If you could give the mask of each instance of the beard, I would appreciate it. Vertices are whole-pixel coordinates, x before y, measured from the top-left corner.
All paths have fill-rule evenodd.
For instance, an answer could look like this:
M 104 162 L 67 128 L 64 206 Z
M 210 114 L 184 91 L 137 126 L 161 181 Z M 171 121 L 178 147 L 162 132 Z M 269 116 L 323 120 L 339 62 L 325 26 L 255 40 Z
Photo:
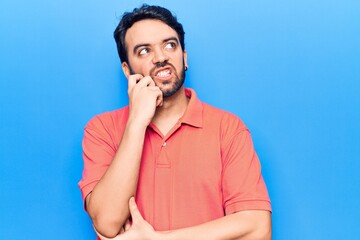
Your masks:
M 167 89 L 163 89 L 160 85 L 159 87 L 163 94 L 163 98 L 167 98 L 172 96 L 180 90 L 184 83 L 185 79 L 185 66 L 184 61 L 182 68 L 180 72 L 180 77 L 177 73 L 175 68 L 172 64 L 164 62 L 163 64 L 159 64 L 159 66 L 156 66 L 152 72 L 156 70 L 158 68 L 167 66 L 167 65 L 171 67 L 175 76 L 175 81 L 171 82 L 163 82 L 163 85 L 171 85 L 171 87 Z
M 162 85 L 167 86 L 171 85 L 169 89 L 165 89 L 161 86 L 159 86 L 155 81 L 155 85 L 159 87 L 163 94 L 163 98 L 168 98 L 172 96 L 180 90 L 184 83 L 186 74 L 185 73 L 185 64 L 184 60 L 183 63 L 182 68 L 180 72 L 180 76 L 178 75 L 176 70 L 174 66 L 172 64 L 165 61 L 166 62 L 157 63 L 154 68 L 152 68 L 150 72 L 150 75 L 153 79 L 153 72 L 154 72 L 159 68 L 165 67 L 166 66 L 170 66 L 175 76 L 175 80 L 173 81 L 167 81 L 162 83 Z M 131 74 L 135 74 L 135 73 L 129 64 L 130 75 Z

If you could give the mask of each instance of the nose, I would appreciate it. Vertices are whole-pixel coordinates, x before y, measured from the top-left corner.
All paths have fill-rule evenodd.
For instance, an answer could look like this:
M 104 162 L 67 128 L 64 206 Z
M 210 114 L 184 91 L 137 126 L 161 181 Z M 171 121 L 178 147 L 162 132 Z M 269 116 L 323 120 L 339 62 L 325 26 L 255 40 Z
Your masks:
M 157 48 L 155 49 L 154 50 L 153 63 L 155 64 L 164 62 L 168 60 L 169 59 L 164 50 L 165 49 Z

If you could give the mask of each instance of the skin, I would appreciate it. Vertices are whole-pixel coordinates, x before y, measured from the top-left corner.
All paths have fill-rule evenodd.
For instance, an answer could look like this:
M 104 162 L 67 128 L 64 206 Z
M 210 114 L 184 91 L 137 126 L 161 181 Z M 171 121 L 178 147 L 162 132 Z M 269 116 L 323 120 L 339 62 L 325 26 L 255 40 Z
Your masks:
M 170 231 L 162 232 L 156 232 L 150 224 L 144 220 L 136 205 L 134 197 L 129 200 L 129 206 L 132 218 L 132 224 L 128 223 L 125 225 L 121 233 L 114 238 L 106 238 L 97 232 L 97 233 L 101 240 L 149 240 L 185 240 L 202 239 L 210 240 L 229 239 L 236 240 L 271 240 L 271 217 L 269 213 L 265 211 L 254 211 L 256 210 L 238 212 L 197 226 Z
M 271 217 L 269 211 L 241 211 L 197 226 L 165 232 L 156 232 L 152 226 L 144 220 L 137 208 L 134 198 L 138 180 L 141 157 L 146 128 L 152 122 L 165 135 L 185 112 L 188 102 L 181 80 L 184 68 L 187 64 L 187 53 L 180 46 L 177 33 L 167 25 L 157 20 L 141 20 L 128 29 L 125 38 L 129 61 L 122 64 L 123 71 L 128 80 L 129 110 L 129 116 L 122 139 L 113 161 L 104 175 L 86 199 L 87 210 L 93 221 L 94 228 L 100 238 L 105 240 L 110 239 L 204 239 L 204 235 L 208 239 L 271 239 Z M 130 213 L 133 221 L 131 226 L 128 221 Z
M 187 66 L 187 53 L 181 47 L 177 33 L 167 25 L 160 21 L 156 20 L 143 20 L 134 24 L 127 32 L 125 38 L 128 56 L 128 63 L 122 62 L 122 68 L 125 75 L 129 80 L 136 76 L 131 73 L 139 73 L 146 78 L 150 77 L 156 87 L 158 87 L 162 93 L 167 93 L 172 91 L 181 76 L 185 66 Z M 147 119 L 148 123 L 153 122 L 164 135 L 170 130 L 186 110 L 188 100 L 185 94 L 182 84 L 180 89 L 170 97 L 166 97 L 161 100 L 158 99 L 160 103 L 152 114 L 146 115 L 152 119 Z M 169 76 L 161 77 L 155 75 L 160 70 L 168 70 L 172 73 Z M 165 62 L 171 64 L 159 69 L 155 65 Z M 134 112 L 134 117 L 138 114 L 144 114 L 139 112 Z M 129 90 L 133 87 L 129 85 Z M 143 111 L 142 107 L 139 111 Z

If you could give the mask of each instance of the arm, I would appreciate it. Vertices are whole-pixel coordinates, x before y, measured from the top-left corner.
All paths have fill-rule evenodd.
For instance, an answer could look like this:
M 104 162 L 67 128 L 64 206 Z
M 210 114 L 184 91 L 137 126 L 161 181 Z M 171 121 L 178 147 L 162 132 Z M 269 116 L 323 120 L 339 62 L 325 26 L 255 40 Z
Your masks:
M 240 211 L 212 221 L 192 227 L 161 233 L 161 239 L 169 239 L 167 240 L 176 239 L 206 239 L 210 240 L 212 239 L 216 240 L 221 239 L 242 239 L 271 240 L 271 216 L 269 211 L 250 210 L 248 211 Z
M 240 211 L 215 220 L 199 225 L 192 227 L 180 229 L 163 233 L 160 233 L 163 239 L 171 240 L 180 239 L 184 240 L 189 239 L 205 239 L 209 240 L 214 239 L 214 240 L 223 239 L 232 239 L 243 240 L 247 239 L 260 240 L 271 240 L 271 215 L 269 211 L 253 210 L 249 210 L 247 211 Z
M 119 146 L 113 160 L 103 176 L 94 188 L 92 192 L 87 196 L 85 202 L 87 210 L 93 222 L 94 227 L 105 236 L 112 237 L 116 236 L 120 231 L 129 216 L 128 200 L 135 195 L 136 191 L 139 171 L 145 133 L 147 127 L 154 115 L 156 107 L 162 104 L 162 93 L 155 85 L 150 77 L 143 78 L 141 75 L 137 74 L 128 77 L 129 85 L 128 93 L 129 95 L 129 118 Z
M 181 229 L 164 232 L 156 232 L 151 225 L 144 220 L 137 209 L 136 205 L 134 201 L 130 201 L 130 209 L 133 221 L 132 227 L 124 233 L 116 237 L 116 240 L 127 239 L 178 239 L 182 240 L 191 239 L 249 239 L 264 240 L 271 239 L 271 210 L 267 191 L 261 175 L 260 164 L 252 144 L 250 133 L 241 129 L 241 130 L 226 142 L 223 153 L 225 157 L 224 165 L 222 186 L 224 198 L 230 207 L 225 208 L 227 215 L 221 218 L 198 225 Z M 259 207 L 258 200 L 263 202 Z M 239 205 L 241 201 L 246 207 Z M 238 201 L 233 201 L 235 195 Z M 250 210 L 252 209 L 264 209 L 262 210 Z
M 125 233 L 113 238 L 112 240 L 133 239 L 180 240 L 204 239 L 209 240 L 213 239 L 217 240 L 221 239 L 226 240 L 271 240 L 271 213 L 268 211 L 256 210 L 240 211 L 223 217 L 206 223 L 191 227 L 163 232 L 156 232 L 151 225 L 144 220 L 138 210 L 133 198 L 131 198 L 129 204 L 133 222 L 132 226 L 125 228 Z M 98 232 L 98 234 L 102 240 L 110 240 L 102 236 Z
M 265 184 L 262 177 L 260 163 L 254 149 L 249 131 L 244 129 L 241 125 L 230 132 L 228 140 L 223 143 L 222 154 L 223 152 L 222 187 L 222 194 L 226 216 L 218 219 L 195 226 L 161 233 L 157 239 L 169 239 L 167 240 L 179 239 L 183 240 L 190 239 L 226 239 L 267 240 L 271 239 L 271 212 L 270 204 Z M 132 217 L 135 210 L 137 209 L 131 211 Z M 251 210 L 253 209 L 264 209 L 262 210 Z

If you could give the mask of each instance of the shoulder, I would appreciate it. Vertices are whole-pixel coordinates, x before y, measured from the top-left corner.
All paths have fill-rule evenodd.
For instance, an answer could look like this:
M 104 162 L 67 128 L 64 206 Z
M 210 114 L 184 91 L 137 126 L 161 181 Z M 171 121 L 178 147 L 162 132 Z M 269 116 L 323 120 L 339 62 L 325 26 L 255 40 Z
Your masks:
M 219 125 L 221 131 L 228 131 L 232 132 L 234 131 L 238 132 L 239 131 L 247 130 L 247 128 L 243 121 L 236 115 L 230 112 L 213 106 L 206 103 L 203 103 L 203 108 L 204 120 L 205 122 L 209 122 L 213 124 Z
M 92 130 L 99 129 L 108 130 L 115 129 L 122 125 L 126 124 L 126 123 L 128 116 L 128 106 L 115 110 L 106 112 L 99 114 L 94 117 L 86 124 L 85 129 L 94 129 Z

